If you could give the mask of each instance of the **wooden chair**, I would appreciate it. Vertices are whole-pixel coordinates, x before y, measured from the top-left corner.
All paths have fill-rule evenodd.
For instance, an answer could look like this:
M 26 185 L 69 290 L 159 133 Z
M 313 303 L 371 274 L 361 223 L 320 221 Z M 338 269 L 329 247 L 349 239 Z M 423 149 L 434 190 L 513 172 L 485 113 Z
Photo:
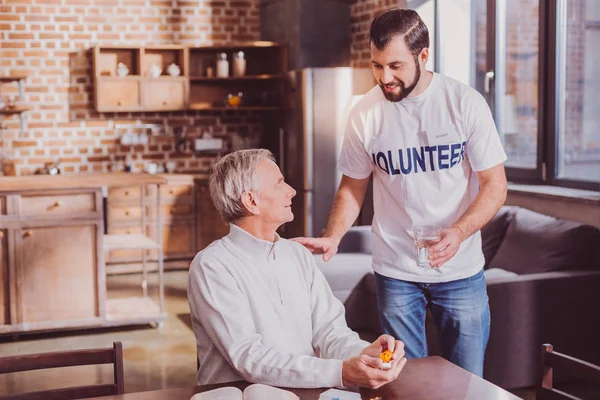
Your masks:
M 557 389 L 553 387 L 553 373 L 554 369 L 568 375 L 586 382 L 599 384 L 600 380 L 600 367 L 590 363 L 558 352 L 554 352 L 552 344 L 542 344 L 542 375 L 540 385 L 537 389 L 536 396 L 536 400 L 584 400 L 580 398 Z
M 113 348 L 91 349 L 23 355 L 0 358 L 0 374 L 52 368 L 63 367 L 106 364 L 114 364 L 114 383 L 58 389 L 0 396 L 0 400 L 34 400 L 38 399 L 51 400 L 68 400 L 113 395 L 124 394 L 123 352 L 121 342 L 113 342 Z

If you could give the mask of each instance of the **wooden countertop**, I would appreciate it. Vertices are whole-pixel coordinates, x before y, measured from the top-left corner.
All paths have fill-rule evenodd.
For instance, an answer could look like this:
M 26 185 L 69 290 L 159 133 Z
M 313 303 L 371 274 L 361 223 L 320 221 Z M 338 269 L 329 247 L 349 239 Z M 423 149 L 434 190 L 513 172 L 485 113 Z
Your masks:
M 144 173 L 93 173 L 89 174 L 63 175 L 33 175 L 17 177 L 0 177 L 0 192 L 59 189 L 82 188 L 97 188 L 105 186 L 110 187 L 129 186 L 155 184 L 165 184 L 168 180 L 162 175 L 152 175 Z

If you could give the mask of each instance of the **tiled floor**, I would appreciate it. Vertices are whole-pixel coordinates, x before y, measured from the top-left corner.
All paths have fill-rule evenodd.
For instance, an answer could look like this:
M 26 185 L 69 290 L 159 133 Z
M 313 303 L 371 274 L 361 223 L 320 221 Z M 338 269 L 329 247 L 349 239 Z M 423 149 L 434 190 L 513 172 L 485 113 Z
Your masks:
M 122 341 L 124 350 L 125 391 L 132 392 L 177 387 L 193 386 L 195 382 L 196 358 L 195 338 L 189 324 L 189 311 L 186 295 L 187 271 L 178 271 L 165 273 L 165 296 L 168 319 L 161 328 L 155 329 L 147 326 L 98 332 L 90 331 L 65 334 L 55 334 L 43 336 L 22 336 L 16 341 L 9 337 L 0 338 L 0 356 L 99 347 L 111 347 L 113 341 Z M 0 394 L 15 393 L 71 386 L 110 382 L 112 378 L 112 366 L 99 366 L 97 367 L 78 367 L 0 375 Z M 110 298 L 139 294 L 139 277 L 134 275 L 109 277 L 108 283 Z M 514 393 L 528 400 L 536 398 L 531 390 L 523 390 Z

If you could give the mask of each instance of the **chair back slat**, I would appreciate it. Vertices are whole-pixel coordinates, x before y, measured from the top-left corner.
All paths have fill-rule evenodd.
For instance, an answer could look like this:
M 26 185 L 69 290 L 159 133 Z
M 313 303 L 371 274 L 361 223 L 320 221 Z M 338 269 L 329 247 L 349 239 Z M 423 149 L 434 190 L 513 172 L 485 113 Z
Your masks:
M 117 387 L 117 394 L 124 394 L 124 376 L 123 357 L 122 342 L 114 342 L 113 346 L 115 359 L 114 372 L 114 381 Z
M 553 346 L 549 344 L 542 345 L 541 360 L 541 379 L 536 391 L 536 400 L 583 400 L 574 395 L 564 392 L 553 387 L 553 377 L 555 368 L 560 373 L 572 376 L 586 382 L 595 383 L 600 382 L 600 367 L 585 361 L 557 352 L 553 352 Z
M 589 382 L 600 382 L 600 367 L 585 361 L 557 352 L 547 352 L 545 360 L 545 364 L 550 367 L 555 368 L 567 374 Z
M 70 351 L 34 354 L 8 357 L 0 359 L 0 374 L 33 370 L 63 367 L 102 364 L 109 364 L 113 363 L 115 359 L 114 350 L 110 349 L 95 349 L 91 350 Z
M 16 394 L 5 396 L 0 396 L 0 400 L 69 400 L 80 399 L 103 396 L 118 395 L 117 386 L 113 384 L 106 384 L 102 385 L 85 386 L 70 388 L 64 388 L 45 391 L 33 392 Z
M 114 341 L 112 349 L 91 349 L 15 356 L 0 358 L 0 374 L 61 367 L 108 364 L 113 364 L 114 374 L 114 384 L 107 384 L 95 385 L 56 389 L 52 390 L 0 396 L 0 400 L 66 400 L 124 394 L 124 377 L 122 344 Z

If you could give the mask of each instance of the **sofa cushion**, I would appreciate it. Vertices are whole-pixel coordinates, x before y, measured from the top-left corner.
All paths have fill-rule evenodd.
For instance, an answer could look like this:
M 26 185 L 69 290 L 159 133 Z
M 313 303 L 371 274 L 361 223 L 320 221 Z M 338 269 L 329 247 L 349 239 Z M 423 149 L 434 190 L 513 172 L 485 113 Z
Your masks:
M 338 253 L 359 253 L 372 254 L 372 232 L 371 225 L 364 225 L 362 226 L 354 226 L 349 229 L 340 242 L 338 249 Z
M 503 206 L 493 218 L 481 229 L 482 243 L 482 248 L 485 259 L 485 264 L 484 269 L 488 269 L 492 260 L 496 254 L 504 238 L 509 225 L 519 207 L 513 206 Z
M 317 266 L 321 271 L 330 285 L 334 295 L 343 303 L 345 302 L 353 290 L 367 273 L 372 273 L 372 256 L 369 254 L 355 253 L 338 253 L 327 262 L 322 261 L 322 255 L 314 255 Z
M 508 228 L 504 239 L 495 256 L 490 263 L 491 267 L 500 268 L 520 274 L 524 274 L 575 269 L 591 269 L 598 268 L 600 263 L 600 230 L 592 226 L 566 220 L 559 219 L 521 208 L 516 211 L 513 219 Z

